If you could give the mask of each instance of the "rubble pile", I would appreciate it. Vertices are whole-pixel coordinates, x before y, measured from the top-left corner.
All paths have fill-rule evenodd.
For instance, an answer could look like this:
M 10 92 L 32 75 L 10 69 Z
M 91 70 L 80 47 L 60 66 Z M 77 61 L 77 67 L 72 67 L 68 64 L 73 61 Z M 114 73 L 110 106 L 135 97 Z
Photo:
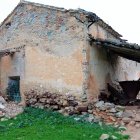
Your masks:
M 126 126 L 129 125 L 134 126 L 138 128 L 140 128 L 140 109 L 139 111 L 138 107 L 130 106 L 125 106 L 115 105 L 115 104 L 102 101 L 97 101 L 94 106 L 93 111 L 93 115 L 98 116 L 100 119 L 101 120 L 109 124 L 122 125 Z
M 79 120 L 81 116 L 86 116 L 85 119 L 86 121 L 93 122 L 104 122 L 109 124 L 122 125 L 129 125 L 127 124 L 133 125 L 137 127 L 140 127 L 140 112 L 133 110 L 127 110 L 126 107 L 122 106 L 116 105 L 112 103 L 101 101 L 95 101 L 92 103 L 83 103 L 77 100 L 74 96 L 70 95 L 62 95 L 54 93 L 54 94 L 46 92 L 47 93 L 41 94 L 35 94 L 33 91 L 29 93 L 26 93 L 26 104 L 29 106 L 43 108 L 41 109 L 46 108 L 59 111 L 61 113 L 65 115 L 72 115 L 77 114 L 78 116 L 79 117 L 75 119 L 78 120 Z
M 0 97 L 0 120 L 3 120 L 3 118 L 12 118 L 19 114 L 23 112 L 23 108 L 14 102 L 6 102 L 6 101 L 1 95 Z
M 66 94 L 67 95 L 62 95 L 54 93 L 51 93 L 47 92 L 43 94 L 38 94 L 33 91 L 32 91 L 30 92 L 29 92 L 25 94 L 26 98 L 26 104 L 27 106 L 43 108 L 46 108 L 54 110 L 58 110 L 65 109 L 65 111 L 66 111 L 68 115 L 72 115 L 78 113 L 76 109 L 76 108 L 80 103 L 74 96 Z
M 67 94 L 63 95 L 52 93 L 47 92 L 43 94 L 37 94 L 36 92 L 32 91 L 25 94 L 26 100 L 26 105 L 29 106 L 43 109 L 46 108 L 58 111 L 59 112 L 66 116 L 70 115 L 74 115 L 78 116 L 74 119 L 78 120 L 83 117 L 85 121 L 94 122 L 104 122 L 108 124 L 121 125 L 127 126 L 128 125 L 135 126 L 136 128 L 140 128 L 140 110 L 138 107 L 130 106 L 124 106 L 116 105 L 112 103 L 96 100 L 95 100 L 91 103 L 82 102 L 75 97 L 71 95 Z M 7 102 L 1 95 L 0 98 L 0 119 L 7 118 L 11 118 L 23 112 L 23 107 L 19 106 L 17 103 L 13 102 Z

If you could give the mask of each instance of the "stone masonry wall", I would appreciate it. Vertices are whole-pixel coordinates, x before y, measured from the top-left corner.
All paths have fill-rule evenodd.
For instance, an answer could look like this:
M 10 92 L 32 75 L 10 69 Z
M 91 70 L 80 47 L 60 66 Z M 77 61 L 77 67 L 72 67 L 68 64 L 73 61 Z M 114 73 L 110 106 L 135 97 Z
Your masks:
M 66 92 L 80 96 L 83 90 L 83 73 L 82 69 L 83 61 L 83 54 L 82 54 L 84 46 L 84 28 L 82 23 L 77 21 L 73 13 L 53 8 L 49 8 L 39 7 L 33 5 L 27 4 L 20 4 L 19 6 L 3 25 L 0 32 L 0 49 L 6 48 L 24 46 L 24 52 L 25 50 L 24 59 L 25 67 L 22 69 L 23 64 L 21 62 L 21 66 L 17 64 L 16 67 L 17 69 L 21 68 L 21 72 L 20 76 L 23 75 L 21 79 L 22 81 L 21 89 L 21 93 L 25 92 L 27 88 L 28 89 L 37 87 L 46 89 L 51 92 L 66 93 Z M 1 60 L 1 64 L 5 63 L 4 60 L 8 57 L 7 64 L 8 68 L 11 60 L 14 62 L 10 56 L 5 56 Z M 3 83 L 2 79 L 9 79 L 2 76 L 1 80 L 1 84 L 4 89 L 7 85 L 7 81 Z M 8 78 L 9 74 L 5 74 L 6 67 L 1 68 L 1 74 L 7 76 Z M 15 71 L 15 75 L 19 75 L 19 73 Z M 11 68 L 8 70 L 11 71 Z
M 117 79 L 122 80 L 128 79 L 132 79 L 133 76 L 128 76 L 132 72 L 136 80 L 139 75 L 139 66 L 133 62 L 135 69 L 128 70 L 128 67 L 131 62 L 126 60 L 122 58 L 118 59 L 118 63 L 116 65 L 112 66 L 110 57 L 108 57 L 107 53 L 104 49 L 97 46 L 91 46 L 88 42 L 88 33 L 92 34 L 96 38 L 109 39 L 116 40 L 116 38 L 110 33 L 97 24 L 95 23 L 88 29 L 88 24 L 85 17 L 82 13 L 78 13 L 71 10 L 66 10 L 53 7 L 49 7 L 38 6 L 30 4 L 25 4 L 21 3 L 14 11 L 5 21 L 1 27 L 0 34 L 0 48 L 2 49 L 6 48 L 23 47 L 20 52 L 16 52 L 13 56 L 6 56 L 2 58 L 0 62 L 1 84 L 1 89 L 4 90 L 6 89 L 8 81 L 8 77 L 13 76 L 20 76 L 21 80 L 20 85 L 21 94 L 23 95 L 23 93 L 31 90 L 35 90 L 40 92 L 40 94 L 45 92 L 60 93 L 62 94 L 67 93 L 85 99 L 88 95 L 88 99 L 92 100 L 99 95 L 99 91 L 106 88 L 106 83 Z

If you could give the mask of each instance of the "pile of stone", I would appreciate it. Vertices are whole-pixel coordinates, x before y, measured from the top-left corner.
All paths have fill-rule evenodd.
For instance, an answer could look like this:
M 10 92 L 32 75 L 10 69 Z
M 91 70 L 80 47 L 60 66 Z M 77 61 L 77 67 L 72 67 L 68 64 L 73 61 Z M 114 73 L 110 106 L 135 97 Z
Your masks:
M 23 107 L 19 106 L 17 103 L 13 102 L 6 102 L 6 101 L 1 95 L 0 98 L 0 120 L 4 120 L 4 118 L 8 118 L 6 119 L 11 118 L 12 118 L 19 114 L 23 112 Z
M 136 128 L 140 128 L 140 108 L 137 106 L 127 106 L 123 114 L 122 118 L 122 122 L 127 126 L 135 126 Z
M 140 124 L 140 117 L 138 113 L 134 112 L 134 110 L 129 111 L 123 106 L 115 105 L 115 104 L 102 101 L 95 101 L 92 103 L 83 103 L 76 99 L 77 98 L 73 96 L 68 94 L 64 95 L 57 94 L 55 93 L 51 93 L 47 92 L 43 94 L 38 94 L 33 91 L 25 94 L 26 96 L 26 102 L 27 106 L 38 107 L 43 109 L 46 108 L 54 110 L 58 110 L 61 113 L 65 115 L 71 115 L 75 114 L 79 115 L 79 117 L 84 115 L 88 117 L 85 118 L 86 121 L 93 122 L 105 122 L 109 124 L 122 125 L 126 125 L 129 123 L 136 126 L 137 128 Z M 79 120 L 79 118 L 75 118 L 78 120 Z
M 110 124 L 116 124 L 116 125 L 121 123 L 121 119 L 123 115 L 123 113 L 125 109 L 125 107 L 121 106 L 117 106 L 112 103 L 110 103 L 102 101 L 98 101 L 94 104 L 93 113 L 94 115 L 99 117 L 101 121 L 102 119 L 102 121 L 107 123 Z
M 133 108 L 131 107 L 115 105 L 113 103 L 109 103 L 102 101 L 97 101 L 94 105 L 93 111 L 93 115 L 98 116 L 100 119 L 109 124 L 122 125 L 126 126 L 128 125 L 132 125 L 138 128 L 139 126 L 140 128 L 140 110 L 138 109 L 133 109 L 134 107 Z
M 5 99 L 1 96 L 0 97 L 0 118 L 4 117 L 5 115 L 5 107 L 6 103 Z
M 30 92 L 29 92 L 25 94 L 26 98 L 26 104 L 27 106 L 43 108 L 46 108 L 54 110 L 60 110 L 65 109 L 65 110 L 68 114 L 69 115 L 75 114 L 79 112 L 76 111 L 76 107 L 81 103 L 73 96 L 68 94 L 64 95 L 57 94 L 55 93 L 51 93 L 47 92 L 43 94 L 38 94 L 33 91 L 32 91 Z

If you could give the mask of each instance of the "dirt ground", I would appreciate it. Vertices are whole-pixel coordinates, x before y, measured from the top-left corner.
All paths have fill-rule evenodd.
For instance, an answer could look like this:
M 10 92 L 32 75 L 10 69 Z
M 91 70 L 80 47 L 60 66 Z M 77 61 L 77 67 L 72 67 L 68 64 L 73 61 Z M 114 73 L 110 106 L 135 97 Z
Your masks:
M 128 126 L 126 131 L 123 133 L 130 135 L 131 136 L 131 140 L 140 140 L 140 128 L 137 128 L 132 126 Z
M 136 127 L 131 125 L 127 125 L 127 131 L 126 129 L 125 134 L 127 134 L 131 136 L 131 140 L 140 140 L 140 127 L 136 128 Z M 126 106 L 127 110 L 135 110 L 137 113 L 137 115 L 140 111 L 140 106 L 127 106 L 127 108 Z

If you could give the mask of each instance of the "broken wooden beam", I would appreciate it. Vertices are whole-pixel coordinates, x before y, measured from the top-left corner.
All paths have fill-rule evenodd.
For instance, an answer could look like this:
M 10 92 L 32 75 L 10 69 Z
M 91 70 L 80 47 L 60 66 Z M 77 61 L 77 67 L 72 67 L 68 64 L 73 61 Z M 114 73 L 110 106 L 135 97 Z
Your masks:
M 15 53 L 15 52 L 19 52 L 20 50 L 21 49 L 25 47 L 25 46 L 26 45 L 14 48 L 10 48 L 0 49 L 0 57 L 6 56 L 7 55 L 11 55 Z

